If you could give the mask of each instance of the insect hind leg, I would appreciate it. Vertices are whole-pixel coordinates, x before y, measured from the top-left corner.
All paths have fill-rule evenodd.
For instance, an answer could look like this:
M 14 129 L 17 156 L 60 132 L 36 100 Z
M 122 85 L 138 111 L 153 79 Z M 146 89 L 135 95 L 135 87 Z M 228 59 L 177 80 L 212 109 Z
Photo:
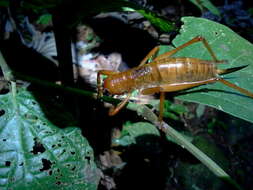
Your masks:
M 229 87 L 234 89 L 249 97 L 253 98 L 253 93 L 249 91 L 234 84 L 227 81 L 227 80 L 220 78 L 219 77 L 218 81 Z
M 213 59 L 214 62 L 219 63 L 226 63 L 226 61 L 221 60 L 221 61 L 217 59 L 217 58 L 214 52 L 208 42 L 204 37 L 200 36 L 197 36 L 195 37 L 189 41 L 174 49 L 168 52 L 162 54 L 154 58 L 153 61 L 155 61 L 163 59 L 171 56 L 181 50 L 193 44 L 198 42 L 202 42 L 205 47 L 206 48 Z M 159 51 L 159 46 L 157 46 L 153 48 L 141 62 L 139 66 L 141 66 L 148 62 L 146 61 L 151 58 Z
M 201 36 L 196 36 L 196 37 L 185 43 L 174 49 L 170 51 L 160 55 L 155 58 L 154 61 L 166 58 L 167 57 L 169 57 L 181 50 L 193 44 L 201 41 L 205 47 L 208 51 L 211 56 L 215 62 L 220 62 L 217 58 L 215 54 L 211 48 L 211 47 L 205 38 Z

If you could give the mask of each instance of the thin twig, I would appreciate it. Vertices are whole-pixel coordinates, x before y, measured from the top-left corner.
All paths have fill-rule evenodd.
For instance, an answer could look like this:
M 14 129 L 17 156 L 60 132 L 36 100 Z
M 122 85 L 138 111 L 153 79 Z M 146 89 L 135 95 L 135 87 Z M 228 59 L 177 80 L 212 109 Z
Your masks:
M 13 75 L 4 58 L 0 50 L 0 67 L 2 70 L 5 80 L 9 81 L 13 81 L 14 79 Z

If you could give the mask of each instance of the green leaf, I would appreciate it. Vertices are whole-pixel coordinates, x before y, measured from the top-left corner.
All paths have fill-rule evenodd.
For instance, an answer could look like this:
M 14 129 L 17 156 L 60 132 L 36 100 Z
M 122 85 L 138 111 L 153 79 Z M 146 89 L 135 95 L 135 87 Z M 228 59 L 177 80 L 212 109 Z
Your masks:
M 179 118 L 180 117 L 176 116 L 184 113 L 188 111 L 186 107 L 184 105 L 172 103 L 171 101 L 167 100 L 165 100 L 164 103 L 164 115 L 163 113 L 164 118 L 169 118 L 175 120 L 179 120 Z M 161 100 L 156 99 L 148 101 L 150 103 L 148 104 L 153 106 L 155 110 L 159 111 L 160 101 Z
M 0 3 L 0 7 L 8 7 L 10 3 L 9 4 L 9 0 L 1 0 Z
M 35 12 L 39 12 L 44 10 L 47 9 L 54 8 L 64 2 L 61 0 L 29 0 L 31 1 L 26 1 L 22 2 L 21 6 L 23 6 L 21 7 L 27 10 L 31 10 Z
M 15 190 L 26 189 L 40 190 L 49 189 L 69 189 L 96 190 L 99 179 L 98 171 L 94 162 L 93 151 L 89 145 L 87 140 L 81 135 L 81 131 L 75 127 L 69 127 L 62 129 L 50 122 L 46 117 L 39 104 L 34 98 L 32 94 L 24 89 L 19 89 L 16 94 L 15 83 L 12 83 L 12 91 L 6 94 L 0 95 L 0 184 L 0 189 L 6 190 L 9 189 Z M 54 116 L 57 117 L 57 112 Z
M 185 108 L 185 106 L 181 104 L 176 104 L 174 103 L 170 105 L 169 109 L 174 112 L 178 114 L 182 114 L 187 112 L 188 110 L 186 106 Z
M 249 65 L 249 66 L 241 70 L 224 76 L 225 79 L 241 87 L 253 92 L 253 45 L 224 25 L 202 18 L 188 17 L 182 17 L 183 26 L 181 28 L 180 33 L 173 41 L 174 46 L 176 47 L 188 41 L 196 36 L 202 36 L 206 38 L 219 60 L 228 60 L 229 64 L 221 64 L 217 66 L 220 68 L 227 68 L 245 65 Z M 190 92 L 176 97 L 179 99 L 192 102 L 205 104 L 230 114 L 248 121 L 253 122 L 252 112 L 253 114 L 253 99 L 248 97 L 233 89 L 220 83 L 213 84 L 205 85 L 189 90 Z M 202 59 L 211 60 L 211 57 L 201 42 L 199 42 L 178 52 L 174 57 L 193 57 Z M 203 89 L 207 89 L 208 91 L 203 91 Z
M 170 32 L 174 30 L 175 30 L 175 24 L 173 23 L 158 17 L 158 16 L 151 12 L 147 10 L 142 9 L 138 10 L 135 10 L 141 14 L 152 23 L 155 27 L 159 28 L 162 32 Z
M 78 1 L 70 5 L 62 0 L 53 0 L 48 1 L 38 0 L 33 0 L 29 2 L 24 2 L 22 5 L 23 8 L 31 10 L 38 12 L 43 11 L 43 9 L 53 9 L 58 6 L 65 9 L 70 15 L 66 15 L 66 18 L 61 18 L 64 20 L 65 24 L 71 27 L 79 23 L 82 18 L 87 19 L 91 17 L 100 13 L 108 12 L 123 11 L 134 11 L 138 12 L 151 22 L 158 29 L 163 32 L 169 32 L 175 29 L 175 24 L 168 21 L 160 17 L 153 12 L 137 4 L 127 0 L 98 0 Z M 46 20 L 51 19 L 47 17 Z M 68 16 L 71 15 L 71 17 Z
M 205 110 L 205 106 L 203 104 L 199 104 L 197 107 L 196 112 L 197 117 L 199 118 L 203 115 Z
M 160 135 L 158 129 L 153 125 L 147 122 L 141 122 L 133 123 L 127 122 L 123 127 L 122 133 L 120 137 L 116 139 L 114 139 L 114 143 L 123 146 L 127 146 L 133 144 L 135 144 L 138 137 L 145 135 L 161 136 Z
M 39 17 L 39 18 L 36 22 L 36 24 L 49 24 L 52 20 L 52 15 L 50 14 L 44 14 Z
M 202 11 L 204 10 L 204 8 L 208 9 L 210 12 L 218 16 L 220 16 L 220 13 L 218 9 L 214 6 L 210 0 L 188 0 L 194 4 Z

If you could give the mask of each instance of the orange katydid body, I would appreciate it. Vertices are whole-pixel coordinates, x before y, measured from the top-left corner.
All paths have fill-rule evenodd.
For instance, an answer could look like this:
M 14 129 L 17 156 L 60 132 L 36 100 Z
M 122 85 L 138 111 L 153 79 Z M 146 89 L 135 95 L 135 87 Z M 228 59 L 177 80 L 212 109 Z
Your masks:
M 177 91 L 218 81 L 241 92 L 242 93 L 253 98 L 253 93 L 239 87 L 221 78 L 219 74 L 227 74 L 244 68 L 244 66 L 226 69 L 217 69 L 217 63 L 222 63 L 226 62 L 218 60 L 205 39 L 201 37 L 196 37 L 188 42 L 169 52 L 163 54 L 155 58 L 152 62 L 145 64 L 150 57 L 158 51 L 158 47 L 155 47 L 144 59 L 139 66 L 123 72 L 118 72 L 103 70 L 98 72 L 98 84 L 99 96 L 101 96 L 103 89 L 107 90 L 110 94 L 121 94 L 128 93 L 127 98 L 120 103 L 116 108 L 109 112 L 109 115 L 115 115 L 127 102 L 130 97 L 132 90 L 140 89 L 142 94 L 151 94 L 159 92 L 160 93 L 160 111 L 159 120 L 162 120 L 164 96 L 165 92 Z M 202 41 L 214 60 L 211 61 L 194 58 L 188 58 L 184 57 L 178 58 L 169 57 L 183 48 L 188 46 L 198 41 Z M 103 88 L 101 85 L 100 75 L 102 74 L 109 75 L 104 81 Z
M 161 87 L 167 85 L 175 86 L 179 84 L 185 83 L 192 83 L 206 80 L 216 78 L 218 74 L 215 64 L 209 61 L 206 61 L 193 58 L 166 58 L 161 60 L 155 61 L 145 65 L 133 68 L 123 72 L 116 73 L 107 77 L 104 81 L 104 87 L 109 93 L 114 94 L 122 94 L 126 93 L 131 92 L 136 89 L 144 90 L 147 89 Z

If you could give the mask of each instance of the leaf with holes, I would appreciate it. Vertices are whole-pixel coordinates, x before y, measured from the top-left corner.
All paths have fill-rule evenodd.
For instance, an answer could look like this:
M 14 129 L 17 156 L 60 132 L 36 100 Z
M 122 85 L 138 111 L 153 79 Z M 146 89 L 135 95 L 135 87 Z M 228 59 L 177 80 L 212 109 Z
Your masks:
M 69 127 L 61 129 L 48 120 L 38 103 L 34 98 L 33 95 L 24 89 L 19 89 L 16 94 L 14 88 L 10 93 L 0 95 L 0 189 L 4 190 L 10 189 L 14 190 L 25 189 L 41 190 L 48 189 L 82 189 L 96 190 L 99 178 L 98 171 L 94 162 L 93 151 L 85 138 L 81 135 L 81 131 L 75 127 Z M 57 117 L 57 112 L 54 116 Z
M 182 20 L 183 24 L 181 28 L 180 33 L 173 41 L 173 45 L 177 47 L 182 44 L 199 35 L 205 37 L 219 60 L 228 60 L 228 64 L 219 64 L 218 68 L 228 68 L 248 65 L 248 67 L 236 72 L 224 75 L 223 78 L 249 91 L 253 92 L 253 45 L 249 42 L 238 35 L 226 26 L 203 18 L 187 17 L 183 17 Z M 248 121 L 253 122 L 252 112 L 253 114 L 253 99 L 244 95 L 237 91 L 222 84 L 217 82 L 217 83 L 202 86 L 188 90 L 186 94 L 177 96 L 178 99 L 205 104 L 216 108 L 230 114 Z M 185 48 L 174 55 L 174 57 L 192 57 L 207 60 L 212 60 L 210 55 L 201 42 L 199 42 Z M 161 49 L 163 52 L 166 51 L 167 47 L 163 46 Z

